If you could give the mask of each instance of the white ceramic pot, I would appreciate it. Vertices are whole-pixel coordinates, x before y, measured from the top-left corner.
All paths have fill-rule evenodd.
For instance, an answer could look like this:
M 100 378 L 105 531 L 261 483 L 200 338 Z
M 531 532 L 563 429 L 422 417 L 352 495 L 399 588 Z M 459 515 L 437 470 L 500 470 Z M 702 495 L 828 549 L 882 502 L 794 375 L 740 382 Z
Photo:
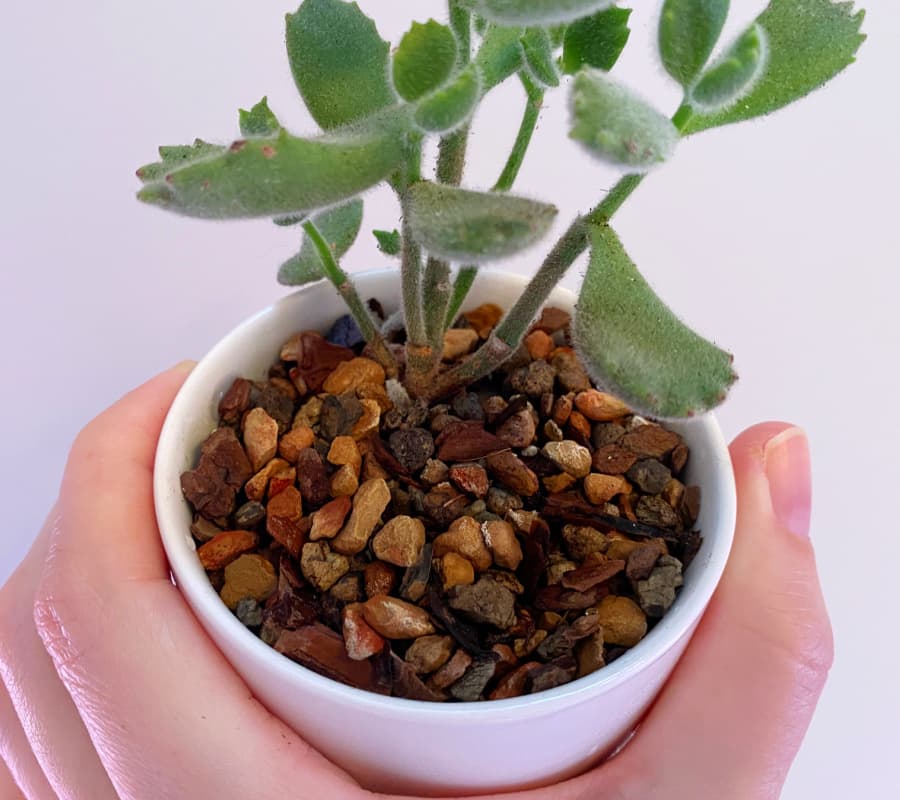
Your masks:
M 508 790 L 545 784 L 579 773 L 613 751 L 633 729 L 666 680 L 684 650 L 722 574 L 731 547 L 735 521 L 735 488 L 727 447 L 714 416 L 673 425 L 692 449 L 687 480 L 703 487 L 703 502 L 698 527 L 706 538 L 702 550 L 685 575 L 685 585 L 672 609 L 645 639 L 611 665 L 590 676 L 535 696 L 473 704 L 434 704 L 383 697 L 344 686 L 297 665 L 263 643 L 231 614 L 212 588 L 198 560 L 190 533 L 191 513 L 180 491 L 180 474 L 194 466 L 199 445 L 217 425 L 217 401 L 237 376 L 263 378 L 278 355 L 282 343 L 298 330 L 325 330 L 346 310 L 330 285 L 316 284 L 291 295 L 237 327 L 198 364 L 177 397 L 161 433 L 155 465 L 155 501 L 160 531 L 176 582 L 203 626 L 260 701 L 314 746 L 372 790 L 444 795 Z M 482 271 L 469 297 L 468 308 L 489 301 L 508 308 L 527 282 L 521 275 Z M 397 270 L 359 274 L 355 279 L 363 298 L 378 297 L 389 314 L 397 310 L 401 297 Z M 571 292 L 557 288 L 549 302 L 571 310 L 576 299 Z

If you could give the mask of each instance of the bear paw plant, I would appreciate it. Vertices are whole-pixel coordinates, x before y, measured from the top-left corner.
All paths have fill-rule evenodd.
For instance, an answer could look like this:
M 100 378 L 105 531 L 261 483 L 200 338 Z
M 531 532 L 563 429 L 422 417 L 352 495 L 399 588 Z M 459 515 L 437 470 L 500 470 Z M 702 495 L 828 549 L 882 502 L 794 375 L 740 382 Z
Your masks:
M 325 278 L 335 284 L 372 352 L 391 377 L 399 375 L 396 357 L 339 261 L 360 233 L 364 192 L 386 181 L 402 206 L 402 231 L 374 231 L 380 251 L 399 258 L 407 339 L 402 380 L 413 397 L 441 398 L 491 373 L 517 350 L 553 287 L 586 249 L 591 255 L 572 326 L 573 344 L 592 378 L 640 412 L 660 417 L 685 417 L 720 404 L 734 380 L 731 356 L 681 324 L 640 275 L 611 224 L 615 213 L 654 167 L 672 157 L 682 138 L 771 113 L 816 90 L 851 63 L 864 37 L 860 32 L 863 15 L 849 2 L 826 0 L 774 0 L 732 43 L 718 47 L 730 0 L 664 0 L 659 23 L 657 48 L 666 71 L 684 88 L 684 101 L 671 117 L 648 104 L 611 73 L 629 38 L 629 10 L 606 0 L 449 0 L 448 23 L 415 21 L 394 49 L 357 5 L 339 0 L 306 0 L 286 20 L 287 51 L 296 85 L 321 133 L 311 137 L 297 137 L 281 125 L 264 100 L 239 116 L 242 138 L 225 147 L 197 139 L 192 146 L 160 148 L 161 161 L 139 169 L 141 200 L 182 215 L 211 219 L 271 217 L 277 225 L 300 227 L 303 239 L 299 254 L 280 267 L 279 281 L 294 287 Z M 576 218 L 550 250 L 525 291 L 477 352 L 450 369 L 441 369 L 444 334 L 454 321 L 481 265 L 508 257 L 543 240 L 558 213 L 553 204 L 510 194 L 528 149 L 546 93 L 567 91 L 571 110 L 570 136 L 591 156 L 622 168 L 623 177 L 590 212 Z M 495 87 L 513 77 L 525 88 L 525 109 L 515 145 L 491 192 L 462 188 L 470 120 Z M 433 178 L 423 176 L 423 147 L 432 136 L 439 139 L 439 156 Z

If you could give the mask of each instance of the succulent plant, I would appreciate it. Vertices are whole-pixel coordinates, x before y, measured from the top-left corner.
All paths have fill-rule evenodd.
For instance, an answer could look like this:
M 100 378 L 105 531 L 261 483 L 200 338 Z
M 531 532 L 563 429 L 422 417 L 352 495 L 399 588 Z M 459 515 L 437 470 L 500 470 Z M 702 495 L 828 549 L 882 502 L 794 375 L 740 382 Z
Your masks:
M 582 253 L 591 250 L 573 325 L 574 344 L 594 380 L 642 412 L 661 417 L 682 417 L 705 411 L 722 401 L 735 378 L 731 356 L 681 323 L 641 276 L 610 224 L 616 212 L 652 169 L 672 156 L 681 140 L 709 129 L 767 115 L 809 94 L 851 64 L 861 43 L 863 14 L 850 3 L 827 0 L 775 0 L 729 45 L 718 47 L 730 0 L 663 0 L 657 45 L 666 72 L 683 87 L 684 101 L 670 118 L 610 74 L 628 41 L 630 11 L 607 0 L 448 0 L 448 22 L 414 22 L 394 50 L 357 5 L 339 0 L 306 0 L 286 20 L 287 51 L 295 82 L 321 133 L 310 138 L 288 134 L 264 100 L 239 116 L 242 139 L 224 147 L 197 140 L 192 146 L 160 148 L 161 161 L 141 168 L 139 199 L 183 215 L 212 219 L 270 217 L 279 225 L 298 225 L 304 236 L 299 254 L 281 266 L 279 281 L 293 287 L 326 278 L 337 288 L 374 353 L 394 375 L 398 367 L 379 327 L 339 263 L 362 229 L 363 192 L 385 181 L 397 194 L 403 213 L 402 231 L 374 231 L 378 249 L 400 260 L 404 314 L 408 338 L 404 381 L 412 394 L 433 399 L 487 375 L 515 352 L 553 288 Z M 591 211 L 574 219 L 483 347 L 451 370 L 440 369 L 444 334 L 458 314 L 479 267 L 533 246 L 547 235 L 558 211 L 552 204 L 510 194 L 528 150 L 546 92 L 569 91 L 572 122 L 570 135 L 590 156 L 621 168 L 622 178 Z M 496 86 L 516 77 L 525 89 L 525 110 L 515 145 L 491 192 L 462 188 L 470 119 Z M 430 136 L 439 138 L 439 155 L 433 178 L 423 177 L 423 147 Z

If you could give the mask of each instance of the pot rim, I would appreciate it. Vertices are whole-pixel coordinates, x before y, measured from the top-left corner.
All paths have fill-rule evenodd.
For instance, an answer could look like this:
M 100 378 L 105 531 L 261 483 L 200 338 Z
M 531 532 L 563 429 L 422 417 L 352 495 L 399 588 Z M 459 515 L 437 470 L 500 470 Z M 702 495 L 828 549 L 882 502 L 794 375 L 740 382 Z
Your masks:
M 217 342 L 196 366 L 176 396 L 161 430 L 154 465 L 154 496 L 158 525 L 173 579 L 213 642 L 222 636 L 246 658 L 265 663 L 267 671 L 276 673 L 285 686 L 304 683 L 317 693 L 342 706 L 416 718 L 441 718 L 440 722 L 458 726 L 487 718 L 498 720 L 553 713 L 624 684 L 660 659 L 688 633 L 702 616 L 724 570 L 733 542 L 736 514 L 735 484 L 727 445 L 714 413 L 677 423 L 689 428 L 708 445 L 721 482 L 715 501 L 719 506 L 720 530 L 703 542 L 707 551 L 697 557 L 705 562 L 703 572 L 684 584 L 672 608 L 638 645 L 595 673 L 550 690 L 511 699 L 463 703 L 435 703 L 383 696 L 343 684 L 301 666 L 262 641 L 232 614 L 199 568 L 195 544 L 186 533 L 182 517 L 186 502 L 179 490 L 173 494 L 171 482 L 179 480 L 178 454 L 183 456 L 185 447 L 196 448 L 201 442 L 187 442 L 180 436 L 179 423 L 196 403 L 194 385 L 209 383 L 210 374 L 221 374 L 221 369 L 213 366 L 219 356 L 250 336 L 256 328 L 285 307 L 298 303 L 305 296 L 333 289 L 322 281 L 303 287 L 244 320 Z M 524 288 L 529 278 L 512 272 L 486 269 L 479 271 L 479 281 L 486 279 L 513 281 Z M 398 270 L 378 269 L 353 274 L 357 284 L 389 278 L 399 281 Z M 569 289 L 557 288 L 573 306 L 575 297 Z M 704 503 L 711 502 L 706 487 Z

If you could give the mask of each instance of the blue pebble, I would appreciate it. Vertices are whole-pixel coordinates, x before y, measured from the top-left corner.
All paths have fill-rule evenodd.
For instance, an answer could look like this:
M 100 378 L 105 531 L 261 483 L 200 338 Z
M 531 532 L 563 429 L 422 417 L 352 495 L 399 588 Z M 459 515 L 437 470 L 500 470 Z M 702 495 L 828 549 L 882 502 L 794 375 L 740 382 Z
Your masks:
M 364 339 L 357 325 L 350 315 L 345 315 L 337 320 L 329 332 L 326 337 L 327 341 L 336 345 L 352 348 L 364 343 Z

